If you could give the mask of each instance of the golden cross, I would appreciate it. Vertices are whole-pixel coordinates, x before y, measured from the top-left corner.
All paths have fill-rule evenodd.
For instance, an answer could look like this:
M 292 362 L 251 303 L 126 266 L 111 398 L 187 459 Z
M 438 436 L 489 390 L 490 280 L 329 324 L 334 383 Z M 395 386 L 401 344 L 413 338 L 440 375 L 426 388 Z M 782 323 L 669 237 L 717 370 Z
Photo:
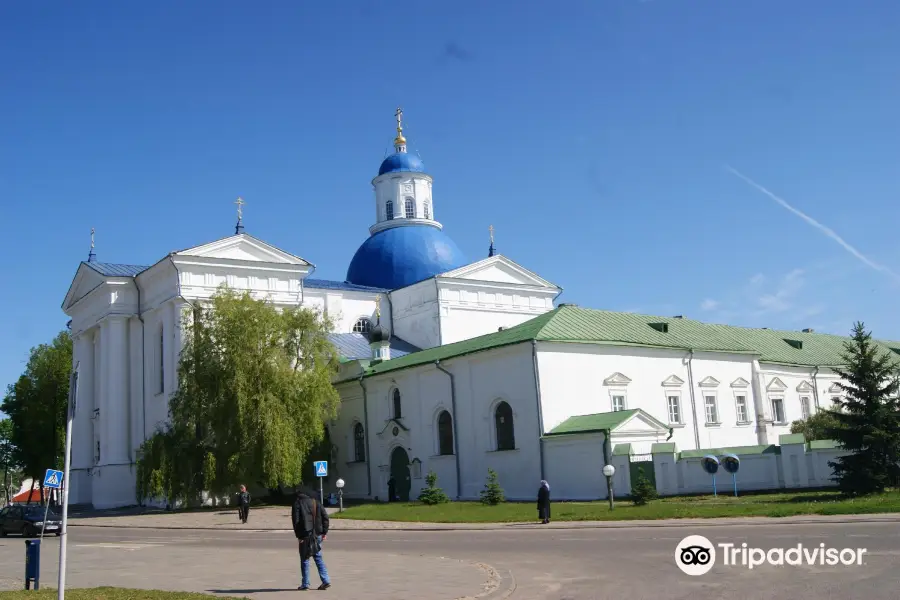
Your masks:
M 380 319 L 380 295 L 376 295 L 375 301 L 376 311 L 375 309 L 376 315 L 376 317 Z
M 242 207 L 245 203 L 241 197 L 238 197 L 236 201 L 234 202 L 238 207 L 237 212 L 239 221 L 242 220 Z
M 490 241 L 492 245 L 494 242 L 494 229 L 492 225 L 490 225 L 489 227 L 490 237 Z
M 93 228 L 91 228 L 91 244 L 90 246 L 92 250 L 94 249 L 95 245 L 94 241 L 95 229 Z
M 396 109 L 395 115 L 397 122 L 397 129 L 398 133 L 402 132 L 402 116 L 403 112 L 401 106 Z

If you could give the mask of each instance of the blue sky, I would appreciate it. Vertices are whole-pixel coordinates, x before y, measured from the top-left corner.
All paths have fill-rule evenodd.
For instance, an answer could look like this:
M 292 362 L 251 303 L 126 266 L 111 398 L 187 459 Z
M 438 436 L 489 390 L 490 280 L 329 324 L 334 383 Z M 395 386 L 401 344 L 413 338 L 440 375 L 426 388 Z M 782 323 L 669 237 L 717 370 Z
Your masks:
M 32 346 L 48 340 L 67 323 L 60 305 L 95 226 L 99 261 L 150 264 L 169 252 L 231 234 L 235 218 L 234 198 L 244 196 L 246 231 L 316 263 L 316 276 L 340 280 L 375 216 L 370 181 L 393 139 L 393 110 L 403 105 L 408 139 L 435 178 L 434 213 L 472 261 L 486 256 L 489 224 L 495 226 L 498 251 L 565 288 L 560 300 L 598 308 L 685 315 L 715 322 L 844 333 L 860 318 L 880 337 L 900 339 L 895 313 L 900 267 L 897 225 L 900 214 L 900 78 L 896 77 L 900 43 L 900 2 L 882 1 L 591 0 L 559 3 L 498 1 L 489 3 L 111 2 L 57 3 L 5 2 L 0 9 L 0 172 L 6 293 L 0 295 L 0 385 L 15 381 Z M 728 169 L 727 165 L 834 233 L 830 235 Z

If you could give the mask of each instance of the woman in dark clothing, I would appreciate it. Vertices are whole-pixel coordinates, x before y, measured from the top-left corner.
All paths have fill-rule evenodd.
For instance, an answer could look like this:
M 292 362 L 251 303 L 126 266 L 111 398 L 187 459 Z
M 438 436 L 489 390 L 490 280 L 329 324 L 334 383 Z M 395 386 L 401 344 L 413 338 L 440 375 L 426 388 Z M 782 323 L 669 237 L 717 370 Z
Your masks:
M 539 517 L 544 525 L 550 522 L 551 509 L 550 511 L 550 488 L 548 482 L 544 480 L 540 481 L 540 487 L 538 492 L 537 505 Z

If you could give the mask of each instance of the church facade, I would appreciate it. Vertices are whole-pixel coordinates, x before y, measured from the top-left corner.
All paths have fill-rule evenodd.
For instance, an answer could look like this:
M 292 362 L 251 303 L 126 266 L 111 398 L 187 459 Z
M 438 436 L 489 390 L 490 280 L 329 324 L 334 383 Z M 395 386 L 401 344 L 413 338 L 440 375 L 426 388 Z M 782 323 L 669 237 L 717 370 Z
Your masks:
M 150 267 L 99 261 L 92 248 L 87 261 L 80 263 L 63 303 L 74 341 L 74 365 L 79 377 L 73 436 L 70 502 L 102 508 L 135 505 L 135 452 L 168 419 L 168 400 L 176 388 L 178 359 L 183 342 L 182 315 L 190 304 L 208 299 L 223 284 L 283 306 L 307 306 L 326 312 L 336 323 L 331 338 L 343 360 L 335 383 L 342 400 L 338 419 L 327 428 L 332 449 L 328 488 L 341 476 L 348 496 L 383 500 L 416 497 L 429 470 L 438 474 L 440 484 L 453 498 L 476 499 L 490 467 L 496 470 L 509 498 L 532 499 L 540 479 L 553 481 L 555 498 L 605 498 L 606 485 L 599 471 L 619 446 L 646 455 L 654 443 L 673 440 L 680 450 L 773 444 L 793 420 L 809 416 L 840 393 L 832 366 L 839 365 L 843 338 L 809 332 L 784 332 L 711 325 L 677 317 L 659 317 L 592 310 L 555 302 L 562 289 L 495 251 L 492 238 L 487 258 L 469 262 L 437 220 L 432 180 L 419 157 L 408 153 L 398 111 L 395 151 L 383 161 L 373 181 L 376 220 L 350 264 L 344 282 L 316 279 L 312 263 L 245 233 L 240 212 L 234 236 L 170 253 Z

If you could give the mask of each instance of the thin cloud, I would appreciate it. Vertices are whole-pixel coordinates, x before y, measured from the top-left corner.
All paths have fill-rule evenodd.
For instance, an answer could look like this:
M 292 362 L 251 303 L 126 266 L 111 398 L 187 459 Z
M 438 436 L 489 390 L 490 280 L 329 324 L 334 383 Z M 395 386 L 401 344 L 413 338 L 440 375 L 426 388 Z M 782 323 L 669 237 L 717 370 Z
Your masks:
M 729 165 L 725 165 L 726 170 L 767 196 L 789 211 L 796 215 L 837 243 L 853 256 L 868 267 L 886 274 L 896 282 L 900 282 L 900 275 L 887 267 L 871 260 L 843 239 L 834 231 L 792 206 L 786 201 L 758 183 L 738 171 Z
M 719 302 L 713 299 L 708 298 L 703 300 L 700 307 L 702 311 L 710 311 L 714 310 L 719 307 Z

